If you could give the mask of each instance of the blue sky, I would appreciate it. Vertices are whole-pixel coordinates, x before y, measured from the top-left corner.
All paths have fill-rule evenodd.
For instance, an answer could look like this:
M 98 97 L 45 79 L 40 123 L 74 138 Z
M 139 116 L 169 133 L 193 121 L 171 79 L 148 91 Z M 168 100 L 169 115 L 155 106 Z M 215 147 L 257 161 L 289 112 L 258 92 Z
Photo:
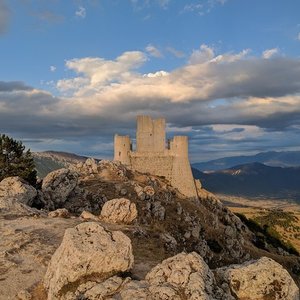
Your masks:
M 114 133 L 128 133 L 134 137 L 136 114 L 149 114 L 154 117 L 165 116 L 168 123 L 168 135 L 187 134 L 190 138 L 190 154 L 193 161 L 201 161 L 230 155 L 247 154 L 271 150 L 300 150 L 300 2 L 296 0 L 186 0 L 23 0 L 0 1 L 0 131 L 22 140 L 34 151 L 53 149 L 108 158 L 112 157 L 112 142 Z

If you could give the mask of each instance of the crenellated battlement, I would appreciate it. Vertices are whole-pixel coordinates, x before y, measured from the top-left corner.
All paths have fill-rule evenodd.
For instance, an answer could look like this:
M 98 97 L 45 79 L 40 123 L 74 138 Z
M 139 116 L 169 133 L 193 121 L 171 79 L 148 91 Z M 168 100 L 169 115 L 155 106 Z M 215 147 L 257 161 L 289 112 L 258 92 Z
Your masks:
M 170 181 L 172 185 L 178 189 L 183 194 L 189 197 L 197 197 L 197 190 L 191 169 L 188 157 L 188 136 L 175 136 L 166 144 L 165 119 L 161 118 L 153 120 L 150 116 L 137 116 L 136 151 L 132 151 L 131 141 L 129 136 L 120 136 L 116 134 L 114 140 L 114 160 L 119 161 L 132 168 L 141 172 L 147 172 L 154 175 L 163 176 Z

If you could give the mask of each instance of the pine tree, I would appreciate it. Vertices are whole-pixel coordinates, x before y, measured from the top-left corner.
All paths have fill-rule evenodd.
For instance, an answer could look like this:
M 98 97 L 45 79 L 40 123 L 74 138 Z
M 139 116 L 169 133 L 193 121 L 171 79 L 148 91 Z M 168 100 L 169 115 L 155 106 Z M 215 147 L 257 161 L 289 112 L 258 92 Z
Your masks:
M 25 147 L 21 141 L 17 141 L 3 134 L 0 137 L 0 181 L 7 177 L 14 176 L 18 176 L 22 178 L 32 185 L 36 185 L 36 172 L 34 163 L 33 158 L 29 149 L 25 152 Z

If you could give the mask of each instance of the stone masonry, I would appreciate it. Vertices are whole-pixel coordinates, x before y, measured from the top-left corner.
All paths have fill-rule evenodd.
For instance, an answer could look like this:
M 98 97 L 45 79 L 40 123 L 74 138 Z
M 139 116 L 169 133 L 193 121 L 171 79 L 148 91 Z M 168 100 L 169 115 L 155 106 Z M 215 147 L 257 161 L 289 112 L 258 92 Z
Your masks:
M 137 116 L 136 151 L 132 151 L 132 144 L 129 136 L 119 136 L 117 133 L 114 138 L 114 160 L 119 161 L 135 170 L 145 173 L 149 173 L 154 175 L 163 176 L 176 188 L 185 196 L 193 198 L 197 197 L 197 188 L 201 187 L 200 182 L 194 180 L 191 169 L 188 156 L 188 140 L 187 136 L 174 136 L 174 138 L 168 141 L 166 146 L 165 119 L 161 118 L 153 120 L 148 116 Z

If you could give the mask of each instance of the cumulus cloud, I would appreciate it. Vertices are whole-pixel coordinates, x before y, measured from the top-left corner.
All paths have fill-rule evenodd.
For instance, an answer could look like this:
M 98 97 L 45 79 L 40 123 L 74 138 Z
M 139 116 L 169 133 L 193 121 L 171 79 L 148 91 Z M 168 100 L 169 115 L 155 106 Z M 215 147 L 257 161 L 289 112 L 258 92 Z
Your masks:
M 146 48 L 146 50 L 149 54 L 149 55 L 157 58 L 161 58 L 163 56 L 161 52 L 154 46 L 152 44 L 148 44 Z
M 240 147 L 249 146 L 254 139 L 262 148 L 268 146 L 269 136 L 274 138 L 285 137 L 284 142 L 288 145 L 288 136 L 292 138 L 293 146 L 300 145 L 300 140 L 293 137 L 300 134 L 300 59 L 278 56 L 272 60 L 261 57 L 250 56 L 247 49 L 237 53 L 229 53 L 215 54 L 216 51 L 207 45 L 202 45 L 192 53 L 186 64 L 168 72 L 161 70 L 145 73 L 141 72 L 147 62 L 147 55 L 139 51 L 125 52 L 113 60 L 97 57 L 76 58 L 66 61 L 66 67 L 76 73 L 75 77 L 65 78 L 58 81 L 56 85 L 60 95 L 55 97 L 48 92 L 31 88 L 20 82 L 0 82 L 0 126 L 3 130 L 21 132 L 32 138 L 79 139 L 89 140 L 90 146 L 85 147 L 91 150 L 94 143 L 110 142 L 114 132 L 133 134 L 136 114 L 149 114 L 154 117 L 165 116 L 169 124 L 169 128 L 181 128 L 187 131 L 191 139 L 192 151 L 206 143 L 216 150 L 221 144 L 240 143 Z
M 8 23 L 9 23 L 11 13 L 6 1 L 4 0 L 0 0 L 0 34 L 1 34 L 5 33 L 8 27 Z
M 263 55 L 262 53 L 263 58 L 268 59 L 274 56 L 279 53 L 279 49 L 277 48 L 271 48 L 273 49 L 268 49 L 263 52 Z
M 79 92 L 82 95 L 86 93 L 95 92 L 102 89 L 107 88 L 111 85 L 113 86 L 118 82 L 124 81 L 125 82 L 129 81 L 134 77 L 134 70 L 141 66 L 147 59 L 145 53 L 138 51 L 132 51 L 128 52 L 125 52 L 114 60 L 106 60 L 102 58 L 89 57 L 80 59 L 74 59 L 66 61 L 66 67 L 83 76 L 73 79 L 65 79 L 58 81 L 57 87 L 65 92 L 69 88 Z
M 77 10 L 75 12 L 75 16 L 76 16 L 83 19 L 86 17 L 86 8 L 82 7 L 84 6 L 79 6 Z
M 50 66 L 50 70 L 51 72 L 55 72 L 57 68 L 55 67 L 57 66 Z

